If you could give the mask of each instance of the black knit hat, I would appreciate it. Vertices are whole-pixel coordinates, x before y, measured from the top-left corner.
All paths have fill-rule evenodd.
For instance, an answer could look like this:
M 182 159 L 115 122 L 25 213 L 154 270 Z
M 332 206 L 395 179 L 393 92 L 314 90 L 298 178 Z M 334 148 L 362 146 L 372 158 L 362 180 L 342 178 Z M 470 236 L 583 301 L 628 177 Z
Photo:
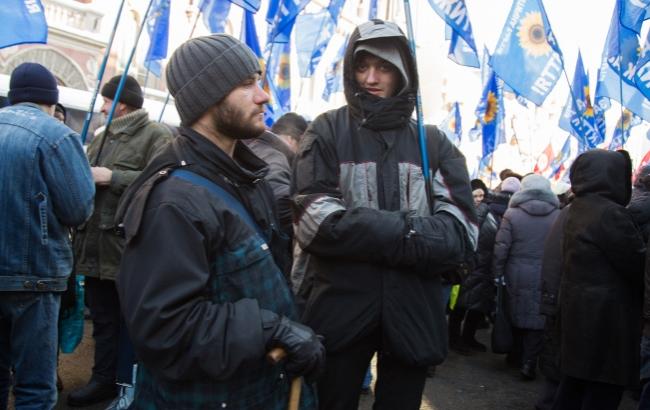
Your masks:
M 173 97 L 183 125 L 190 126 L 212 106 L 216 105 L 244 80 L 253 74 L 262 72 L 257 58 L 250 48 L 240 41 L 231 36 L 224 34 L 214 34 L 212 35 L 190 39 L 176 49 L 169 61 L 166 70 L 167 87 Z
M 144 101 L 142 89 L 136 79 L 129 75 L 127 75 L 122 91 L 120 95 L 119 101 L 131 107 L 138 109 L 142 107 Z M 122 75 L 117 75 L 110 79 L 102 88 L 101 95 L 114 101 L 114 98 Z
M 10 104 L 16 104 L 22 102 L 26 102 L 39 103 L 49 105 L 53 105 L 57 103 L 59 94 L 56 80 L 52 73 L 42 65 L 35 63 L 23 63 L 14 69 L 11 75 L 8 96 Z

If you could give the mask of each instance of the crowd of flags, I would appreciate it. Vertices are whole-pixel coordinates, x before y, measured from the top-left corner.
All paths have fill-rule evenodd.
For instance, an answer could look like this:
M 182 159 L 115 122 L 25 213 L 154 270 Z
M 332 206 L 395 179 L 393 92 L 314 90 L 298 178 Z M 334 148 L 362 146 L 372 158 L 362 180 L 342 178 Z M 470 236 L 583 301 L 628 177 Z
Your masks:
M 568 80 L 563 55 L 544 8 L 543 0 L 514 0 L 498 41 L 491 55 L 487 50 L 479 57 L 465 0 L 428 0 L 430 7 L 444 21 L 445 37 L 449 42 L 448 58 L 460 65 L 481 69 L 483 89 L 468 136 L 471 141 L 481 140 L 482 148 L 479 170 L 492 176 L 493 155 L 498 146 L 506 142 L 504 93 L 513 93 L 524 107 L 530 102 L 540 107 L 562 76 Z M 613 0 L 614 7 L 598 73 L 593 105 L 588 76 L 579 51 L 567 99 L 557 125 L 569 134 L 561 149 L 555 154 L 550 143 L 539 156 L 535 171 L 551 178 L 559 178 L 571 157 L 571 139 L 577 140 L 577 154 L 585 150 L 604 145 L 606 137 L 605 111 L 610 108 L 612 98 L 622 106 L 620 117 L 607 148 L 618 149 L 625 146 L 632 127 L 650 119 L 650 36 L 641 44 L 640 35 L 643 22 L 650 17 L 650 0 Z M 337 32 L 338 21 L 346 0 L 331 0 L 315 12 L 305 13 L 304 9 L 310 0 L 269 0 L 266 17 L 268 25 L 265 47 L 260 46 L 254 18 L 261 6 L 261 0 L 200 0 L 198 7 L 205 26 L 213 33 L 223 32 L 232 3 L 244 10 L 241 39 L 255 52 L 264 68 L 263 84 L 271 99 L 265 116 L 269 124 L 291 109 L 290 64 L 291 43 L 295 45 L 300 77 L 312 77 L 331 43 L 339 48 L 324 68 L 325 82 L 322 98 L 326 100 L 343 89 L 342 64 L 348 36 Z M 0 48 L 26 43 L 46 43 L 48 30 L 43 6 L 40 0 L 5 0 L 0 14 L 3 24 L 0 28 Z M 144 61 L 145 68 L 153 75 L 161 77 L 162 63 L 168 52 L 170 0 L 150 0 L 151 8 L 146 25 L 150 41 Z M 459 146 L 462 138 L 460 108 L 456 101 L 440 127 L 454 144 Z M 368 0 L 369 19 L 377 17 L 377 0 Z M 331 41 L 337 35 L 342 43 Z

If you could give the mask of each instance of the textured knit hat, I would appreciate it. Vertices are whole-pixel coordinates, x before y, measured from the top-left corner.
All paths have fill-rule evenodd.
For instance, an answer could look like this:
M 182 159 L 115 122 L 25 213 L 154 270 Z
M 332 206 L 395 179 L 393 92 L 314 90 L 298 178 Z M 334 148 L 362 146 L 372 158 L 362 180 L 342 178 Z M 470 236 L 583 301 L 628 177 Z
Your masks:
M 122 91 L 120 94 L 119 101 L 129 106 L 137 109 L 142 108 L 144 100 L 143 93 L 140 85 L 134 77 L 127 75 Z M 104 97 L 114 100 L 115 95 L 122 76 L 123 75 L 117 75 L 112 78 L 102 87 L 101 94 Z
M 514 193 L 519 191 L 521 187 L 521 184 L 518 178 L 514 177 L 508 177 L 502 181 L 501 186 L 501 191 L 504 192 L 509 192 Z
M 11 75 L 8 96 L 10 104 L 16 104 L 22 102 L 26 102 L 39 103 L 49 105 L 53 105 L 57 103 L 59 94 L 56 80 L 52 73 L 42 65 L 35 63 L 23 63 L 14 69 Z
M 224 34 L 214 34 L 209 36 L 194 38 L 189 40 L 176 49 L 169 61 L 166 70 L 166 79 L 168 88 L 173 97 L 183 125 L 191 125 L 211 107 L 217 104 L 244 80 L 256 73 L 261 73 L 260 66 L 257 58 L 248 46 L 231 36 Z

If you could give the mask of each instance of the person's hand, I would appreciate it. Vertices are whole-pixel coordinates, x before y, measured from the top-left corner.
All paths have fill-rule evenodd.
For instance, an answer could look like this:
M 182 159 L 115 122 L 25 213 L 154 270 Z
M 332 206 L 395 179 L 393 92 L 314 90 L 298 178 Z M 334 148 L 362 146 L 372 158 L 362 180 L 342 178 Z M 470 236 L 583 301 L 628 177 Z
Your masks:
M 92 176 L 94 181 L 96 185 L 102 186 L 106 186 L 110 185 L 111 180 L 112 176 L 112 171 L 105 167 L 91 167 Z
M 280 347 L 284 349 L 287 355 L 285 361 L 285 368 L 288 374 L 293 377 L 298 376 L 304 376 L 306 380 L 313 381 L 321 372 L 324 364 L 325 356 L 325 349 L 321 341 L 322 337 L 317 335 L 308 327 L 267 310 L 262 310 L 263 329 L 267 351 L 269 351 L 276 347 Z

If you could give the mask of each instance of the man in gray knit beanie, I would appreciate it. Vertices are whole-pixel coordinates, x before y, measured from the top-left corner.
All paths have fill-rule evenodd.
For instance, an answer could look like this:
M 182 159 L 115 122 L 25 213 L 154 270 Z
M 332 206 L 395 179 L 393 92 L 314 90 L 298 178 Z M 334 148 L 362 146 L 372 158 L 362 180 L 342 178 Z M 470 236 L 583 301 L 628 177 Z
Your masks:
M 260 71 L 257 59 L 247 46 L 230 36 L 218 34 L 190 40 L 179 47 L 170 58 L 166 73 L 168 87 L 175 100 L 182 122 L 180 133 L 149 165 L 129 189 L 120 205 L 116 220 L 122 221 L 127 244 L 117 282 L 126 324 L 140 363 L 133 409 L 158 408 L 215 408 L 283 410 L 287 408 L 289 381 L 298 375 L 310 380 L 317 376 L 324 362 L 324 347 L 313 331 L 297 322 L 297 311 L 285 277 L 290 267 L 289 245 L 279 231 L 280 225 L 270 187 L 265 179 L 269 167 L 240 140 L 257 137 L 264 131 L 263 110 L 269 98 L 259 86 Z M 301 397 L 301 410 L 316 409 L 313 387 L 303 385 Z M 275 366 L 267 361 L 266 354 L 277 347 L 287 354 L 283 362 Z

